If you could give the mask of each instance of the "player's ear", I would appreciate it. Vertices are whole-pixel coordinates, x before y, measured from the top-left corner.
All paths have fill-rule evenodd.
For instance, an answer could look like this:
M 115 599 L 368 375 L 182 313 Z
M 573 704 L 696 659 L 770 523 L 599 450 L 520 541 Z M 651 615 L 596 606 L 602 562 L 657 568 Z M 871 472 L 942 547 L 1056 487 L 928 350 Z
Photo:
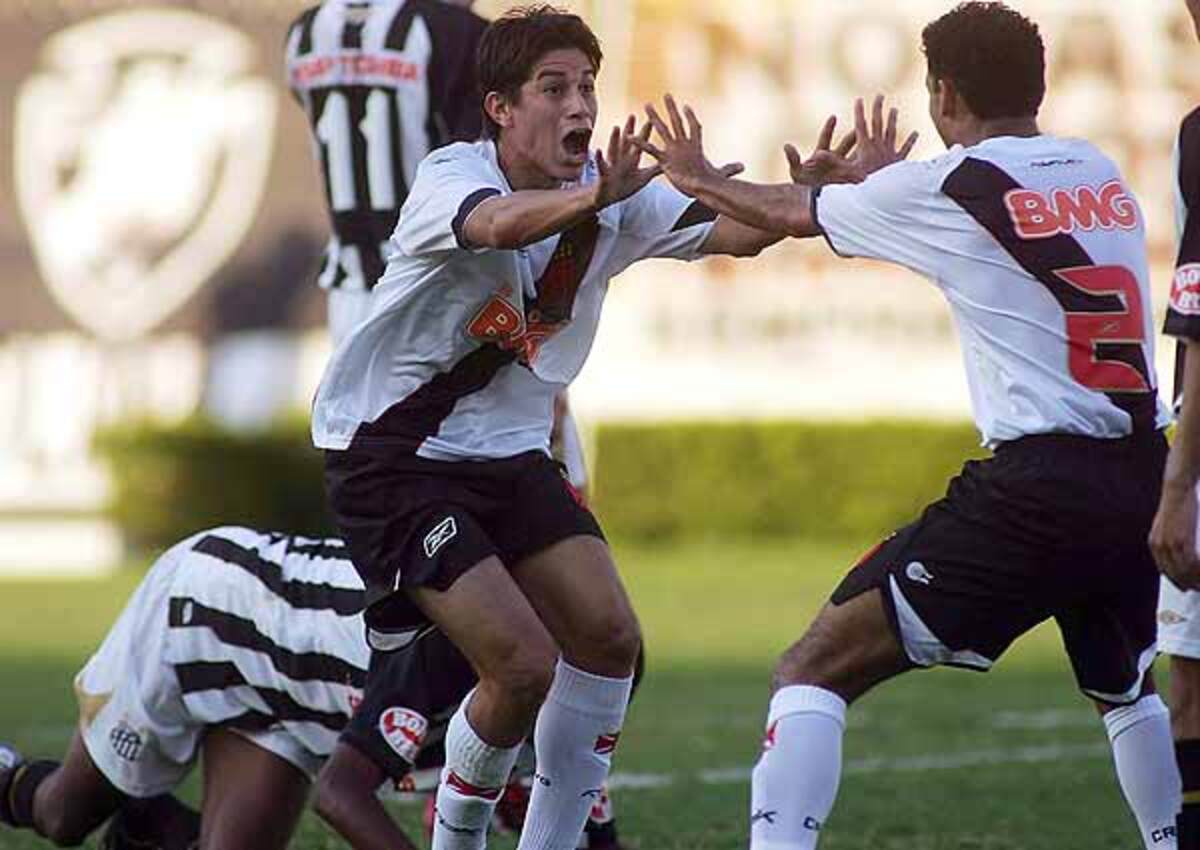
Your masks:
M 512 106 L 507 97 L 502 92 L 491 91 L 485 96 L 483 104 L 485 112 L 492 121 L 501 128 L 511 128 L 513 119 L 512 114 Z

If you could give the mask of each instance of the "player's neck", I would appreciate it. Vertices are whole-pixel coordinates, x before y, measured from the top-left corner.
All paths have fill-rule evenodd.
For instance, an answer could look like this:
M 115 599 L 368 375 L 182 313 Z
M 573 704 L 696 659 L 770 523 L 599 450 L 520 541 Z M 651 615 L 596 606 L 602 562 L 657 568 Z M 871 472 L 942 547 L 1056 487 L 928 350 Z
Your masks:
M 499 166 L 510 186 L 514 191 L 555 189 L 561 186 L 560 181 L 542 171 L 533 160 L 511 146 L 502 137 L 496 140 L 497 159 Z
M 1005 136 L 1024 137 L 1033 137 L 1041 134 L 1035 117 L 1024 117 L 1020 118 L 1005 118 L 975 121 L 970 126 L 966 127 L 957 142 L 965 147 L 970 147 L 992 138 Z

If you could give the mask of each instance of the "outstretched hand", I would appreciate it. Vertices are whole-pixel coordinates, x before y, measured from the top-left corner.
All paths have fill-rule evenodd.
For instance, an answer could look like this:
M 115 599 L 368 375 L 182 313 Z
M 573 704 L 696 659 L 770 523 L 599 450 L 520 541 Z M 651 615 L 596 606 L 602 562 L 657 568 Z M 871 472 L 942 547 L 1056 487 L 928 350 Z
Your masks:
M 792 183 L 808 186 L 813 188 L 833 183 L 859 183 L 864 177 L 859 166 L 850 156 L 856 145 L 857 135 L 855 131 L 848 132 L 835 148 L 831 148 L 833 136 L 837 121 L 836 116 L 830 116 L 821 130 L 815 149 L 809 159 L 804 159 L 796 147 L 789 143 L 783 147 L 788 161 Z
M 868 128 L 863 98 L 857 99 L 855 105 L 855 125 L 856 147 L 852 159 L 864 178 L 875 171 L 907 158 L 919 138 L 916 131 L 911 133 L 897 150 L 897 128 L 898 110 L 893 106 L 888 112 L 886 125 L 883 118 L 884 96 L 878 95 L 873 102 L 871 122 Z
M 664 108 L 668 120 L 664 120 L 652 103 L 646 106 L 647 124 L 633 142 L 638 148 L 655 159 L 662 171 L 676 188 L 685 194 L 694 195 L 697 186 L 706 179 L 720 179 L 734 176 L 745 169 L 739 162 L 717 168 L 708 160 L 703 149 L 703 128 L 692 109 L 685 105 L 681 114 L 673 97 L 668 93 L 664 98 Z M 661 147 L 651 144 L 647 132 L 652 128 L 661 140 Z
M 637 142 L 648 140 L 651 128 L 648 124 L 639 133 L 635 132 L 636 119 L 631 114 L 623 127 L 614 127 L 610 135 L 607 154 L 597 150 L 596 161 L 599 177 L 594 185 L 596 210 L 623 200 L 637 192 L 663 170 L 657 165 L 641 168 L 642 150 Z

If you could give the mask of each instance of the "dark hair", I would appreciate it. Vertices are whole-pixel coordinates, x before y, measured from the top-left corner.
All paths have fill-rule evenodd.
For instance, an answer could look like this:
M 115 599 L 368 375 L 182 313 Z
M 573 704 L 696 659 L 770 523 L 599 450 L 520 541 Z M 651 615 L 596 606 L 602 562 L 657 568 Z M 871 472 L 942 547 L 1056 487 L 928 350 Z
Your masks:
M 521 85 L 529 80 L 535 66 L 546 54 L 554 50 L 576 48 L 584 53 L 598 73 L 603 54 L 595 34 L 579 16 L 548 5 L 533 5 L 513 9 L 493 21 L 483 33 L 478 47 L 477 60 L 480 92 L 485 96 L 494 91 L 504 95 L 510 102 L 517 103 Z M 497 137 L 500 129 L 485 111 L 483 116 L 484 134 L 491 139 Z
M 926 26 L 922 33 L 923 49 L 927 58 L 930 76 L 952 82 L 974 115 L 981 119 L 1012 118 L 1036 115 L 1045 95 L 1045 63 L 1044 46 L 1037 24 L 1000 2 L 965 2 Z

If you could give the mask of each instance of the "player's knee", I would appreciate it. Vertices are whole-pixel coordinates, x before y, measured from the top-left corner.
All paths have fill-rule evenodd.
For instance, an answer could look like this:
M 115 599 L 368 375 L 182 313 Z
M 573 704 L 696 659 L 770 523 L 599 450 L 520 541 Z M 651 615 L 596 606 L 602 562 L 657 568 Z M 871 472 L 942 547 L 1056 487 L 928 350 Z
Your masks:
M 546 647 L 524 647 L 511 655 L 497 673 L 496 678 L 509 698 L 534 711 L 541 705 L 552 683 L 557 656 L 557 648 L 550 642 Z
M 566 654 L 568 661 L 574 665 L 600 675 L 619 677 L 630 675 L 635 667 L 642 642 L 640 625 L 631 611 L 615 611 L 596 617 L 581 630 Z

